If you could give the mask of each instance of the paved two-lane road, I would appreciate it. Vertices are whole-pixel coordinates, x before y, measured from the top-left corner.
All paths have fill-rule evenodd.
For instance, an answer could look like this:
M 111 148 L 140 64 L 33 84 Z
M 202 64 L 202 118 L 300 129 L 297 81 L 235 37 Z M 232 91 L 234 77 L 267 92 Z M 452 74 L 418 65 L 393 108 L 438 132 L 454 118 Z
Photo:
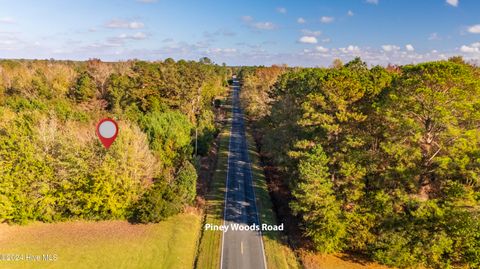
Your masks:
M 238 81 L 234 80 L 233 85 L 233 106 L 232 125 L 229 146 L 228 169 L 226 186 L 224 220 L 224 225 L 240 224 L 241 225 L 249 225 L 256 224 L 260 226 L 256 205 L 255 195 L 252 183 L 252 177 L 249 157 L 248 155 L 243 116 L 240 106 L 239 97 L 239 93 L 240 89 Z M 243 268 L 247 269 L 266 268 L 262 237 L 260 231 L 233 231 L 230 227 L 228 231 L 223 233 L 222 243 L 221 264 L 221 268 L 226 269 L 230 269 Z

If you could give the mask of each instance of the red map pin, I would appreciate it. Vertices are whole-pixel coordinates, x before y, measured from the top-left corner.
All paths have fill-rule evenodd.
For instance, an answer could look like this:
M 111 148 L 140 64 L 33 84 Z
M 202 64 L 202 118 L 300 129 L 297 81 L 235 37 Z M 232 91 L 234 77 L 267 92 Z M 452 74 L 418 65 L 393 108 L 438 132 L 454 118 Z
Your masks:
M 116 122 L 113 119 L 109 118 L 104 118 L 106 119 L 99 120 L 101 121 L 97 124 L 96 133 L 104 147 L 108 149 L 110 146 L 115 140 L 117 136 L 118 132 L 118 126 Z

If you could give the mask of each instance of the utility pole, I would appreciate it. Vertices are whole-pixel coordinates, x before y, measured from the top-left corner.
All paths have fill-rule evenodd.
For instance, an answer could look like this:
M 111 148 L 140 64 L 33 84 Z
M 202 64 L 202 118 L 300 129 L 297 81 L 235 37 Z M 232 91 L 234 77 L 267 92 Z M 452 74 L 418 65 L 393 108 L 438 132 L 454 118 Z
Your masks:
M 198 121 L 196 122 L 195 135 L 195 156 L 199 155 L 198 154 Z

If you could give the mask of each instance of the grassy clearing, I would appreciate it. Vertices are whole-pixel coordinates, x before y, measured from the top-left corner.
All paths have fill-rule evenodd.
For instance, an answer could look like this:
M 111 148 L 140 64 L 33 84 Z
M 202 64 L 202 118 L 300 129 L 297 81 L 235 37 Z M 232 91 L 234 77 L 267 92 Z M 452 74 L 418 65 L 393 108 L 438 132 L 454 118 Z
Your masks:
M 21 261 L 17 262 L 7 261 L 0 261 L 0 268 L 17 269 L 41 268 L 50 269 L 60 268 L 79 269 L 113 269 L 126 268 L 130 269 L 177 268 L 192 268 L 194 263 L 196 249 L 201 223 L 201 215 L 192 213 L 185 213 L 170 218 L 158 224 L 134 225 L 125 221 L 79 222 L 68 222 L 51 224 L 37 223 L 25 226 L 11 226 L 4 224 L 0 225 L 0 254 L 10 253 L 39 255 L 46 254 L 56 254 L 59 258 L 55 261 Z
M 261 223 L 272 224 L 277 224 L 275 214 L 273 210 L 273 205 L 270 198 L 263 169 L 261 165 L 258 153 L 256 150 L 254 139 L 248 131 L 245 137 L 247 137 L 248 149 L 252 169 L 253 183 L 257 200 L 257 206 L 259 213 Z M 277 268 L 281 269 L 286 268 L 301 268 L 293 250 L 285 243 L 283 236 L 285 236 L 282 232 L 266 231 L 263 234 L 264 245 L 268 268 Z
M 206 206 L 204 223 L 219 225 L 223 224 L 224 197 L 225 193 L 225 187 L 228 165 L 228 156 L 231 122 L 231 99 L 227 100 L 228 107 L 226 108 L 228 121 L 219 135 L 219 145 L 217 165 L 206 198 Z M 220 266 L 221 247 L 222 233 L 217 231 L 204 231 L 202 226 L 201 228 L 203 233 L 200 243 L 195 267 L 200 269 L 207 268 L 219 268 Z

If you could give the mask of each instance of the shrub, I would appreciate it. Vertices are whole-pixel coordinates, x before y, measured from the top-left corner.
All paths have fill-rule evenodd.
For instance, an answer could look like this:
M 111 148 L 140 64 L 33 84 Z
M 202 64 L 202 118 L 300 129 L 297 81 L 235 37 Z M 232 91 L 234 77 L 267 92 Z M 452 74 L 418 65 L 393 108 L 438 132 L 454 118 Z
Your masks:
M 192 152 L 191 141 L 191 133 L 193 126 L 186 116 L 177 111 L 167 111 L 165 112 L 156 111 L 149 113 L 142 119 L 141 124 L 149 139 L 152 151 L 154 151 L 164 167 L 175 167 L 182 163 L 184 160 L 189 158 Z
M 196 195 L 196 187 L 197 175 L 195 167 L 188 161 L 185 161 L 182 166 L 179 170 L 176 177 L 175 181 L 175 185 L 176 193 L 178 198 L 178 202 L 187 204 L 191 204 L 194 200 Z
M 153 186 L 146 192 L 144 194 L 134 207 L 131 220 L 134 222 L 145 223 L 157 223 L 177 213 L 182 209 L 183 205 L 176 200 L 177 196 L 173 188 L 163 180 L 159 180 L 153 184 Z

